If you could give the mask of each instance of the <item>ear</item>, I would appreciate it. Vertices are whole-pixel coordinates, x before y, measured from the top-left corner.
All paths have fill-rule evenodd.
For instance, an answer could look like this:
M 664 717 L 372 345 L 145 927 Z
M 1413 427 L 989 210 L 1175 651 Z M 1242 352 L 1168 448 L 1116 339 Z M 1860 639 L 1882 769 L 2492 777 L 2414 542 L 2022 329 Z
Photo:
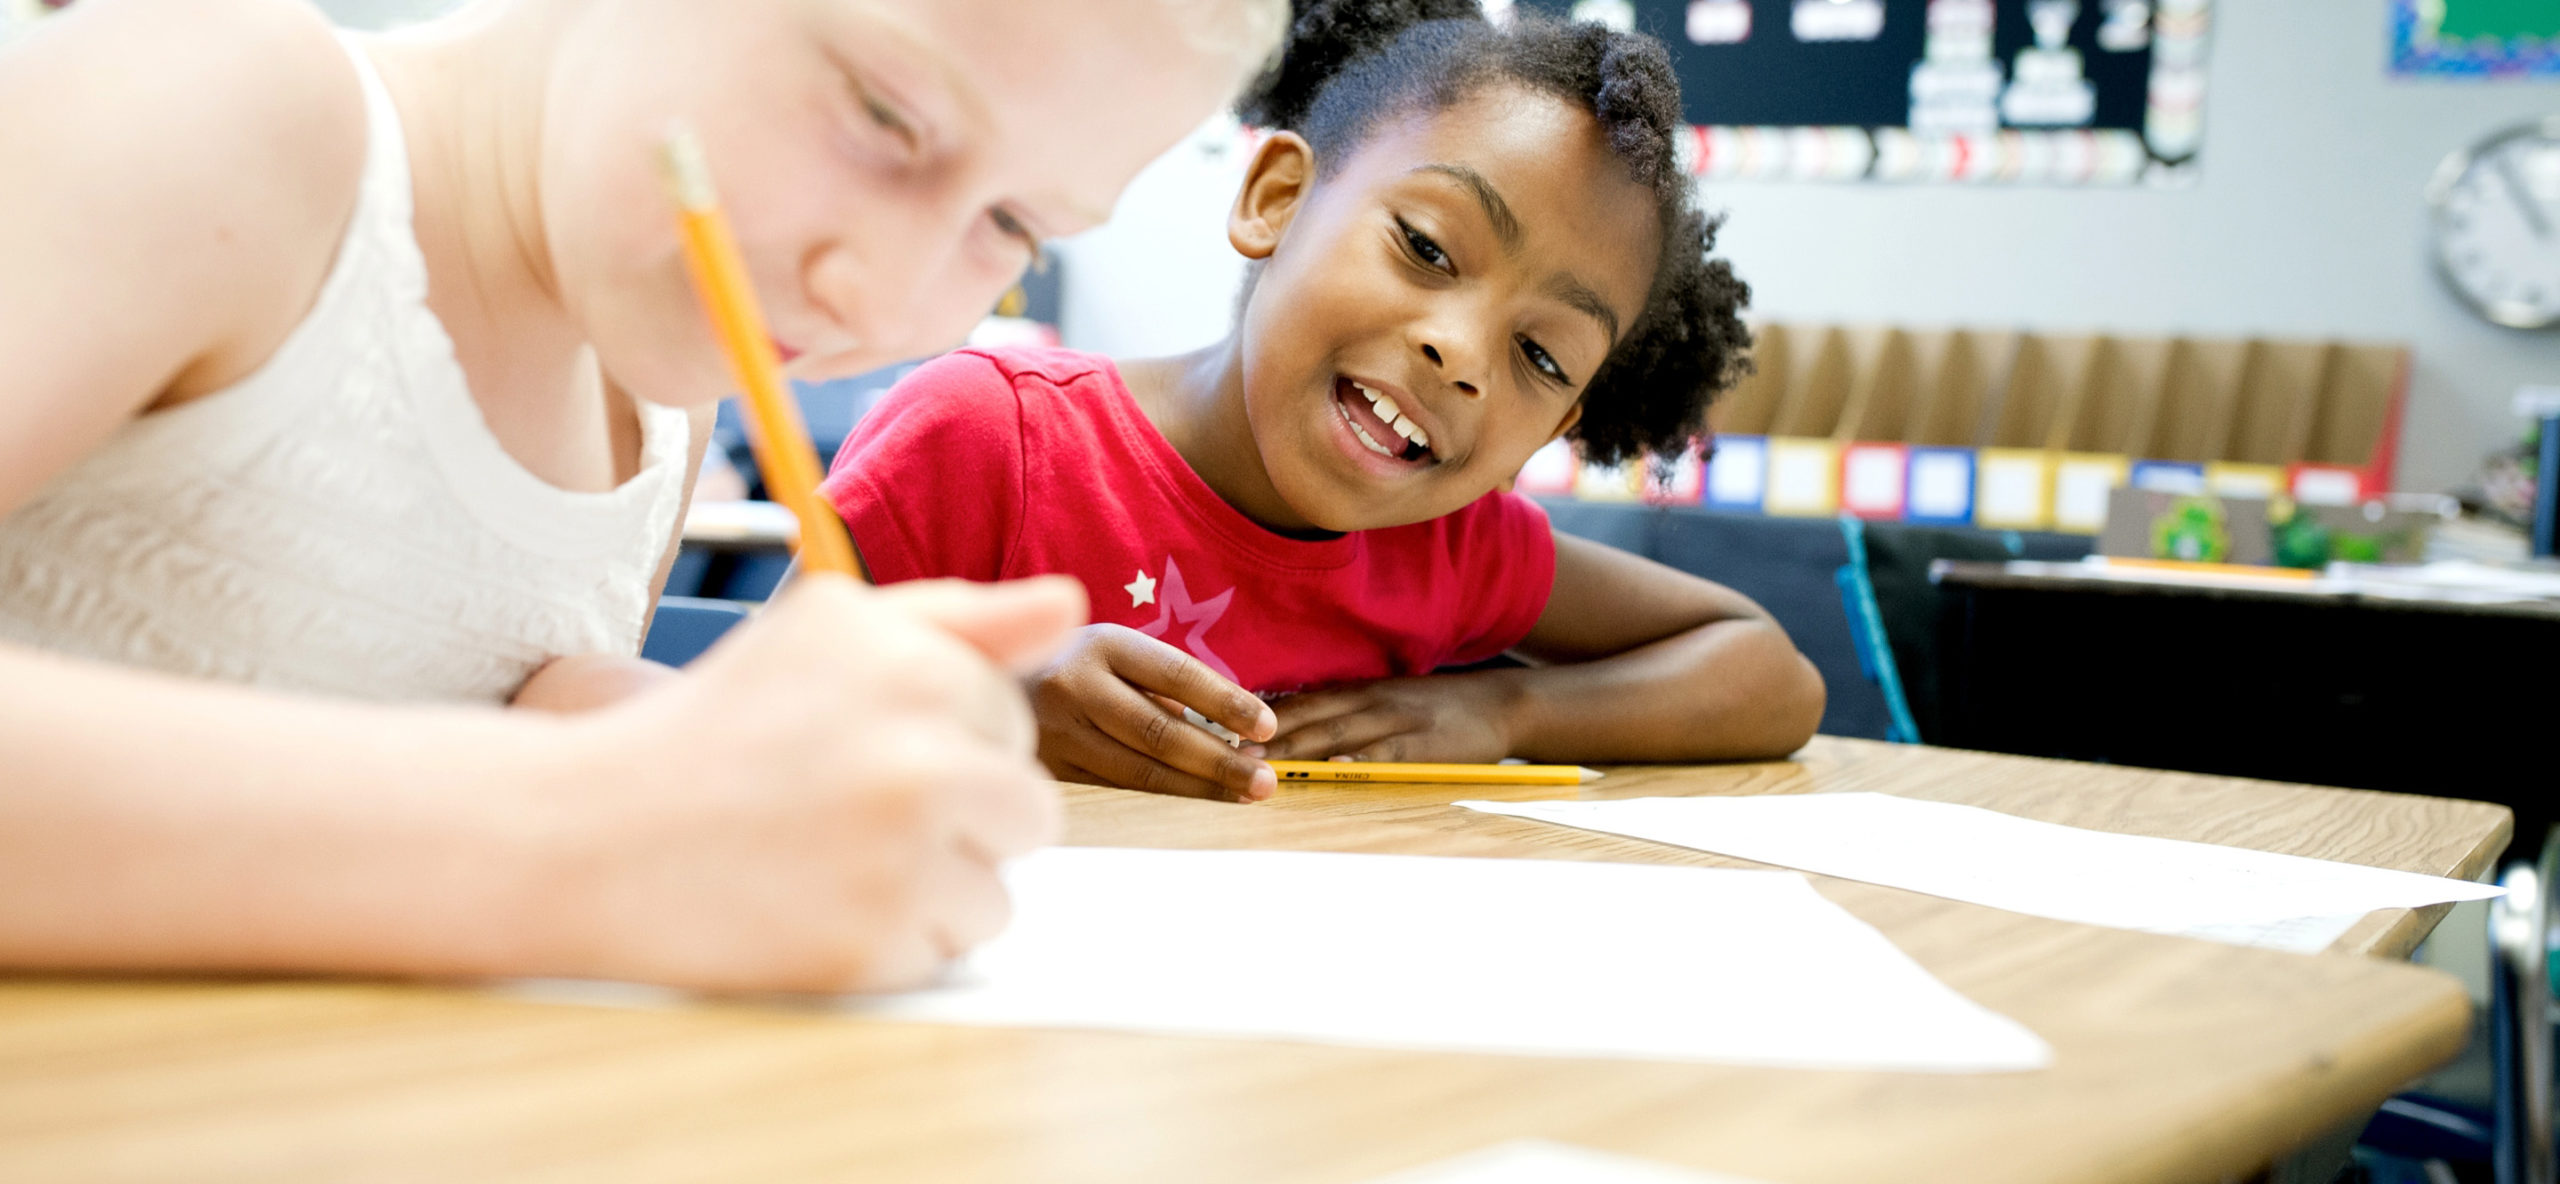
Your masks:
M 1583 414 L 1583 404 L 1578 400 L 1570 409 L 1561 423 L 1550 437 L 1550 443 L 1561 438 L 1578 424 Z
M 1272 134 L 1257 150 L 1229 215 L 1228 241 L 1239 254 L 1252 261 L 1268 258 L 1274 251 L 1311 188 L 1314 174 L 1312 150 L 1305 140 L 1293 132 L 1282 131 Z

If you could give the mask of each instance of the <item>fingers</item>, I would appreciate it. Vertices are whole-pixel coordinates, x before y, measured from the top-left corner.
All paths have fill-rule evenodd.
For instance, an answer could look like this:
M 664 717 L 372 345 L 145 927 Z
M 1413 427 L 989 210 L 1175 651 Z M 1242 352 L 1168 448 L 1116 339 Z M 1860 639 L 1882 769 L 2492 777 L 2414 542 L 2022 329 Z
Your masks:
M 906 780 L 915 790 L 865 829 L 927 853 L 904 871 L 884 876 L 878 866 L 856 870 L 847 881 L 851 917 L 890 913 L 888 927 L 873 941 L 852 985 L 857 990 L 897 989 L 930 983 L 949 962 L 1000 933 L 1011 917 L 1011 904 L 1000 870 L 1003 860 L 1056 837 L 1060 813 L 1055 789 L 1026 764 L 985 753 L 949 729 L 942 738 L 918 733 L 885 745 L 878 772 L 889 781 Z
M 1290 727 L 1266 747 L 1272 761 L 1320 761 L 1328 756 L 1347 756 L 1391 736 L 1422 728 L 1414 713 L 1394 705 L 1381 705 L 1356 692 L 1336 692 L 1304 710 L 1290 711 Z M 1284 705 L 1298 708 L 1298 700 L 1309 700 L 1317 695 L 1298 695 Z
M 1276 775 L 1266 765 L 1228 754 L 1244 771 L 1212 779 L 1195 775 L 1138 751 L 1102 732 L 1088 731 L 1073 743 L 1075 753 L 1056 762 L 1063 776 L 1082 782 L 1169 795 L 1224 801 L 1258 801 L 1269 797 L 1276 789 Z M 1197 728 L 1177 719 L 1175 724 L 1206 738 Z
M 1419 729 L 1420 723 L 1411 712 L 1395 707 L 1363 704 L 1356 709 L 1323 716 L 1298 725 L 1267 746 L 1268 759 L 1324 759 L 1355 754 L 1360 759 L 1398 759 L 1365 755 L 1372 747 L 1393 737 L 1410 735 Z
M 769 690 L 772 683 L 797 683 L 796 696 L 834 696 L 834 710 L 874 717 L 883 714 L 955 719 L 1000 750 L 1027 756 L 1037 735 L 1017 683 L 992 664 L 984 646 L 1001 643 L 1021 653 L 1031 637 L 1048 646 L 1060 633 L 1067 609 L 1081 611 L 1081 590 L 1069 581 L 1045 581 L 1015 585 L 972 585 L 950 580 L 873 591 L 843 576 L 812 572 L 751 624 L 765 641 L 757 658 L 763 667 L 749 682 Z M 976 641 L 953 631 L 954 627 L 978 631 Z
M 1267 765 L 1243 754 L 1145 696 L 1105 676 L 1092 691 L 1079 697 L 1089 727 L 1082 744 L 1065 754 L 1084 767 L 1112 778 L 1112 784 L 1154 792 L 1242 800 L 1260 800 L 1277 782 Z
M 1215 673 L 1191 655 L 1162 641 L 1127 630 L 1117 630 L 1106 649 L 1112 669 L 1130 684 L 1180 703 L 1251 741 L 1268 740 L 1278 725 L 1271 708 L 1254 695 Z
M 955 840 L 966 850 L 990 865 L 1057 842 L 1063 826 L 1063 806 L 1056 788 L 1033 767 L 1012 761 L 989 761 L 975 771 L 953 769 Z
M 1414 751 L 1419 743 L 1419 737 L 1410 732 L 1397 734 L 1369 744 L 1348 755 L 1336 756 L 1330 759 L 1362 762 L 1401 762 L 1427 759 Z
M 1087 618 L 1088 607 L 1082 585 L 1069 577 L 1051 576 L 984 585 L 955 580 L 914 581 L 881 589 L 880 596 L 905 611 L 962 639 L 994 662 L 1019 672 L 1032 669 L 1049 660 Z
M 937 961 L 945 964 L 999 934 L 1011 918 L 1011 902 L 996 864 L 964 848 L 956 847 L 929 867 L 920 889 L 932 912 L 924 927 L 924 938 Z
M 1325 726 L 1349 715 L 1372 708 L 1376 697 L 1361 687 L 1342 690 L 1307 692 L 1286 697 L 1276 707 L 1277 732 L 1264 753 L 1266 759 L 1318 759 L 1339 751 L 1323 730 Z

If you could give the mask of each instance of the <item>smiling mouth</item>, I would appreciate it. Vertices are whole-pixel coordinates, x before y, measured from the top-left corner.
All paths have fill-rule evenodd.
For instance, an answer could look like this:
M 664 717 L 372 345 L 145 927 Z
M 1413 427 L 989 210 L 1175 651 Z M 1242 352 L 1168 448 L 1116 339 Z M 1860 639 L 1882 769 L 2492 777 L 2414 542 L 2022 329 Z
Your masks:
M 1391 397 L 1346 377 L 1337 377 L 1332 396 L 1336 412 L 1363 447 L 1380 456 L 1408 465 L 1419 465 L 1436 461 L 1427 433 L 1398 407 Z

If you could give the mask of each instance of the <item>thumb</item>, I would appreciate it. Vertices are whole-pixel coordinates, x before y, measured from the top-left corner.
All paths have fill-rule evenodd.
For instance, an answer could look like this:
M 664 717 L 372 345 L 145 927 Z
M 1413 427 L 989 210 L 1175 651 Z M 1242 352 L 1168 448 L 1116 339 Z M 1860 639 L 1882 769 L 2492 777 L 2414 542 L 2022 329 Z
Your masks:
M 1046 662 L 1064 646 L 1073 630 L 1087 623 L 1088 603 L 1082 583 L 1065 576 L 1044 576 L 1031 579 L 988 584 L 951 580 L 912 581 L 883 588 L 880 594 L 894 606 L 961 639 L 998 664 L 1017 671 L 1031 670 Z

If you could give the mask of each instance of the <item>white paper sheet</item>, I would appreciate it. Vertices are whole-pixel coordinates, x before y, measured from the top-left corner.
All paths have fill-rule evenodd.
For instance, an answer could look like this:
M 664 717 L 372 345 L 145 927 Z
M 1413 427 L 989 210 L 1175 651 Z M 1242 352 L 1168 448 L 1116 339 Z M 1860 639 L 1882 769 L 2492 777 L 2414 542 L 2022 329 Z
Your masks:
M 2391 870 L 2210 844 L 2117 834 L 2035 821 L 1978 808 L 1866 792 L 1738 797 L 1651 798 L 1608 801 L 1458 802 L 1464 808 L 1681 846 L 2057 919 L 2307 952 L 2324 948 L 2368 912 L 2498 896 L 2494 886 Z
M 1477 1152 L 1376 1179 L 1370 1184 L 1759 1184 L 1741 1177 L 1700 1171 L 1596 1151 L 1545 1140 L 1525 1139 L 1501 1143 Z
M 1282 852 L 1062 848 L 1035 853 L 1007 870 L 1018 913 L 1009 929 L 958 966 L 946 987 L 883 1000 L 848 1000 L 847 1007 L 881 1018 L 983 1025 L 1100 1029 L 1494 1054 L 1726 1062 L 1826 1068 L 1958 1072 L 2029 1070 L 2050 1063 L 2050 1048 L 2031 1031 L 1960 996 L 1794 873 L 1573 862 Z

